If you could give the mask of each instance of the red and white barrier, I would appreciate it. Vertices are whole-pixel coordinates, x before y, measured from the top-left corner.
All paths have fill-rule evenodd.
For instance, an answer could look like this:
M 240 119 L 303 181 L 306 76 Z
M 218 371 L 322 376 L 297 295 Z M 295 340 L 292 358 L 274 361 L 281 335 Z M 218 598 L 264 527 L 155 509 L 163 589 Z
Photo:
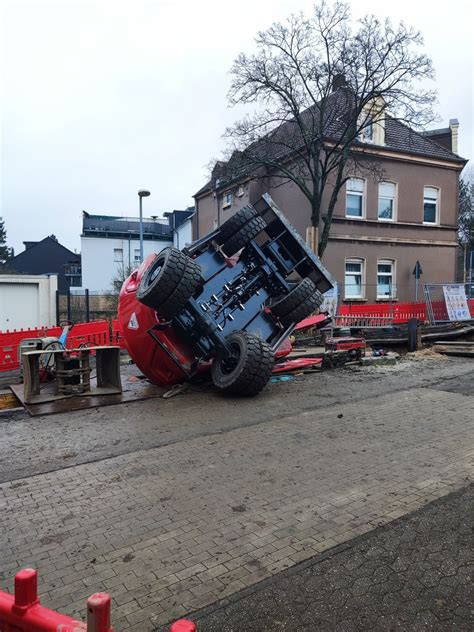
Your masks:
M 26 338 L 50 337 L 59 337 L 62 332 L 62 327 L 39 327 L 33 329 L 17 330 L 0 332 L 0 372 L 15 370 L 20 368 L 18 349 L 21 341 Z M 109 323 L 106 319 L 84 323 L 76 323 L 68 336 L 67 345 L 69 349 L 78 347 L 84 343 L 88 343 L 98 346 L 111 344 L 110 337 Z

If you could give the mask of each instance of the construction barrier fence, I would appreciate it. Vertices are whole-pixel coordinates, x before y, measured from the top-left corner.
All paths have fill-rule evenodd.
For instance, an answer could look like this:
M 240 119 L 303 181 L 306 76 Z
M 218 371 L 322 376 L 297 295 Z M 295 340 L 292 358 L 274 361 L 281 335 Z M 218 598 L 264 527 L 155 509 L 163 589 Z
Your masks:
M 41 606 L 37 591 L 37 571 L 33 569 L 24 569 L 16 573 L 14 595 L 0 591 L 0 632 L 56 632 L 60 631 L 65 632 L 113 632 L 110 622 L 110 611 L 111 599 L 107 593 L 96 593 L 87 600 L 87 623 L 80 622 L 62 614 Z
M 20 368 L 19 347 L 21 341 L 28 338 L 51 337 L 59 337 L 62 332 L 61 327 L 40 327 L 32 329 L 23 329 L 10 331 L 0 332 L 0 372 L 15 370 Z M 109 321 L 105 320 L 82 323 L 76 323 L 68 335 L 67 344 L 67 349 L 77 348 L 81 345 L 87 344 L 96 346 L 111 345 Z
M 336 317 L 336 325 L 339 317 L 342 325 L 345 317 L 356 317 L 362 319 L 379 319 L 384 320 L 382 326 L 392 323 L 397 324 L 405 323 L 412 318 L 416 318 L 423 323 L 429 320 L 425 302 L 387 303 L 363 304 L 346 304 L 340 305 Z M 448 314 L 444 300 L 432 301 L 433 312 L 436 321 L 449 320 Z M 469 308 L 472 316 L 474 313 L 474 299 L 468 299 Z
M 111 626 L 111 599 L 109 594 L 101 592 L 93 594 L 87 601 L 87 614 L 86 623 L 75 620 L 70 617 L 44 607 L 40 603 L 37 590 L 38 574 L 36 570 L 27 568 L 18 572 L 14 579 L 14 595 L 0 591 L 0 632 L 115 632 Z M 188 620 L 182 619 L 171 625 L 170 632 L 198 632 L 195 624 Z

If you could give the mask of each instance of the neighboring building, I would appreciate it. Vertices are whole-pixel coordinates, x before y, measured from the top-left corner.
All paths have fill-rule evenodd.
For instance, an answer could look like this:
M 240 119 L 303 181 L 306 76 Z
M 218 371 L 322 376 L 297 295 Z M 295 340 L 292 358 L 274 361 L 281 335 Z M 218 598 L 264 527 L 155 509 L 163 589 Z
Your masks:
M 106 293 L 111 291 L 114 278 L 126 275 L 127 271 L 137 267 L 140 262 L 139 222 L 137 218 L 90 214 L 83 211 L 83 229 L 81 237 L 82 277 L 82 288 Z M 151 253 L 160 251 L 167 246 L 174 246 L 180 249 L 192 241 L 192 219 L 195 209 L 191 207 L 185 210 L 177 210 L 165 213 L 165 218 L 152 217 L 143 219 L 144 259 Z
M 59 243 L 55 236 L 51 235 L 39 241 L 24 241 L 25 250 L 9 260 L 4 267 L 7 272 L 34 275 L 57 274 L 58 278 L 57 288 L 61 291 L 65 291 L 69 287 L 77 287 L 81 285 L 81 256 L 71 251 Z
M 377 137 L 360 139 L 365 154 L 373 155 L 384 168 L 383 181 L 377 182 L 372 178 L 352 177 L 340 192 L 333 216 L 329 241 L 323 257 L 324 264 L 338 281 L 343 302 L 367 302 L 393 300 L 414 300 L 415 282 L 413 272 L 417 259 L 421 264 L 423 275 L 420 281 L 434 283 L 453 282 L 456 276 L 457 230 L 457 208 L 459 175 L 466 162 L 457 155 L 458 123 L 454 118 L 448 128 L 419 134 L 396 120 L 387 116 L 377 122 Z M 193 222 L 193 238 L 197 239 L 220 225 L 242 207 L 256 200 L 267 191 L 304 238 L 310 223 L 310 205 L 297 186 L 268 176 L 265 181 L 254 179 L 242 173 L 235 177 L 228 175 L 233 172 L 228 163 L 217 162 L 211 180 L 195 194 L 195 216 Z M 329 200 L 330 190 L 325 190 L 325 200 Z

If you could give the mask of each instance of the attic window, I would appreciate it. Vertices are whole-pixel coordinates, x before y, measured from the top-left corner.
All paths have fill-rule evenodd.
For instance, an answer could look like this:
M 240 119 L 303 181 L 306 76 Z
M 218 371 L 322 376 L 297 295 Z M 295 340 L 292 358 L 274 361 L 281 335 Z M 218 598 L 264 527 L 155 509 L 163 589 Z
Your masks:
M 224 193 L 223 198 L 223 204 L 222 208 L 227 208 L 231 206 L 233 201 L 233 193 L 230 191 L 228 191 Z
M 244 186 L 242 185 L 241 184 L 238 188 L 237 192 L 237 196 L 240 197 L 242 197 L 244 194 Z
M 362 138 L 363 142 L 373 142 L 374 140 L 374 123 L 373 118 L 370 114 L 366 120 L 364 127 L 362 131 Z

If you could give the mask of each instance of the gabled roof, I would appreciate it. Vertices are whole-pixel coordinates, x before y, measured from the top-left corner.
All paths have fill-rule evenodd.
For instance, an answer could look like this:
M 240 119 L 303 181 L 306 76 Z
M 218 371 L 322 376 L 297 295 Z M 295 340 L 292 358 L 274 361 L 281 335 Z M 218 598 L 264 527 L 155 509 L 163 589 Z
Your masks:
M 48 243 L 48 247 L 57 251 L 62 251 L 64 257 L 68 258 L 72 261 L 80 261 L 80 255 L 73 252 L 61 244 L 54 238 L 50 236 L 48 236 L 43 239 L 36 242 L 27 241 L 23 243 L 30 245 L 26 249 L 8 260 L 8 266 L 13 268 L 15 264 L 21 263 L 24 260 L 26 260 L 35 255 L 34 251 Z
M 355 142 L 353 146 L 387 149 L 402 153 L 407 153 L 435 159 L 441 159 L 458 163 L 467 162 L 462 158 L 431 138 L 428 133 L 417 132 L 405 124 L 389 115 L 385 115 L 385 145 L 376 147 L 373 143 Z M 283 159 L 291 153 L 285 148 L 285 139 L 290 139 L 292 146 L 296 147 L 295 138 L 300 137 L 302 143 L 301 130 L 292 119 L 284 123 L 258 141 L 249 146 L 257 155 L 259 150 L 268 151 L 268 146 L 265 142 L 267 138 L 272 146 L 272 161 Z M 351 94 L 345 87 L 336 91 L 330 95 L 331 103 L 325 110 L 327 138 L 339 138 L 346 124 L 347 112 L 351 105 Z M 197 197 L 216 188 L 222 188 L 246 175 L 240 163 L 241 152 L 236 152 L 228 162 L 218 161 L 213 172 L 213 176 L 193 197 Z M 304 111 L 301 116 L 309 130 L 317 125 L 320 113 L 319 103 Z M 215 186 L 216 172 L 222 181 L 222 186 Z M 278 150 L 278 145 L 281 141 L 282 149 Z

